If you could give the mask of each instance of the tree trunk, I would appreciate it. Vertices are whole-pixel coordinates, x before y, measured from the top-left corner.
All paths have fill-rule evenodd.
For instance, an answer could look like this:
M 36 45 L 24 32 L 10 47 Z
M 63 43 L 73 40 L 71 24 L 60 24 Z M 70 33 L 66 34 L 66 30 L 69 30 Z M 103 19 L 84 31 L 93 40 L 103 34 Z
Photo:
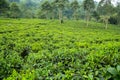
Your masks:
M 49 12 L 47 11 L 45 11 L 45 15 L 46 19 L 49 19 Z
M 55 15 L 53 11 L 52 14 L 52 19 L 56 18 L 55 17 L 54 15 Z
M 108 27 L 108 19 L 106 19 L 105 22 L 105 29 L 109 28 Z
M 73 17 L 75 21 L 76 19 L 75 12 L 74 10 Z
M 89 22 L 89 12 L 87 12 L 86 15 L 86 25 L 88 28 Z
M 73 14 L 73 20 L 75 20 L 75 11 Z
M 63 10 L 59 9 L 59 18 L 61 25 L 63 22 L 63 16 L 62 11 Z
M 78 19 L 77 16 L 78 18 L 77 14 L 77 10 L 74 10 L 73 16 L 74 20 L 78 20 Z
M 107 22 L 105 28 L 106 30 L 107 28 Z
M 87 28 L 88 26 L 88 19 L 87 21 Z

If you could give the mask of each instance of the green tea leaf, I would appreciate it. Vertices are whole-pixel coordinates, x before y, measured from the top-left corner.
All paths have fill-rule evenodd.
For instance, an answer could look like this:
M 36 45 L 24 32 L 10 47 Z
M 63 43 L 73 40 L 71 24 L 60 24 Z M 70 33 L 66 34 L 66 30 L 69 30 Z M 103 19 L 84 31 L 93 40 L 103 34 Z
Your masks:
M 87 75 L 89 76 L 90 80 L 93 80 L 93 75 L 91 74 Z
M 120 69 L 120 65 L 117 66 L 117 70 L 119 73 Z
M 118 74 L 117 70 L 114 68 L 111 67 L 106 70 L 111 74 L 114 75 L 114 76 Z

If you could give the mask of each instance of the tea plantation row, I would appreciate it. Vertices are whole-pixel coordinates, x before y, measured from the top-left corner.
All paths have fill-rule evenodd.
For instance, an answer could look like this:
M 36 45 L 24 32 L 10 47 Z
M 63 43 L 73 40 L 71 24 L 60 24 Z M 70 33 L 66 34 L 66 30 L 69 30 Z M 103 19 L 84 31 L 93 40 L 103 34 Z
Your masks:
M 49 20 L 29 19 L 31 20 L 25 19 L 21 19 L 17 20 L 13 19 L 4 19 L 0 20 L 0 79 L 7 80 L 62 80 L 115 80 L 119 80 L 120 78 L 120 27 L 112 25 L 109 25 L 109 27 L 106 31 L 103 24 L 99 23 L 90 22 L 89 27 L 86 27 L 86 25 L 84 21 L 67 21 L 66 20 L 64 24 L 59 24 L 59 21 L 55 20 Z

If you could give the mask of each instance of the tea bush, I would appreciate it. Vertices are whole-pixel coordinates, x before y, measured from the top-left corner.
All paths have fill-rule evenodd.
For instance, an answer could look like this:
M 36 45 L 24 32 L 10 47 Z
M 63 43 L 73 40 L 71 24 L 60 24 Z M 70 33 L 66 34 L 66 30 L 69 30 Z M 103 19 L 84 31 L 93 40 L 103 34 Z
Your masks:
M 99 23 L 90 22 L 89 27 L 86 27 L 86 25 L 84 21 L 73 21 L 69 20 L 62 24 L 59 24 L 59 21 L 55 20 L 49 21 L 51 20 L 47 20 L 31 19 L 32 20 L 24 19 L 17 20 L 15 19 L 1 19 L 0 22 L 0 79 L 7 80 L 17 80 L 15 79 L 22 80 L 45 80 L 43 79 L 54 80 L 60 79 L 67 80 L 102 80 L 115 79 L 113 80 L 119 79 L 120 75 L 119 64 L 120 66 L 120 27 L 112 25 L 109 25 L 109 27 L 106 31 L 103 24 Z

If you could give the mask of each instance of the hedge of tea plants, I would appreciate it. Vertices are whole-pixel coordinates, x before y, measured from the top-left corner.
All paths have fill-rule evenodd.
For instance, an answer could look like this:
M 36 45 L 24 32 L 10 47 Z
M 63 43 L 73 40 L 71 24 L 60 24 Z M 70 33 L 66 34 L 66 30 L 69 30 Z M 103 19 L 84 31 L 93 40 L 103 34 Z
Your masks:
M 119 26 L 109 25 L 109 27 L 106 31 L 103 24 L 99 23 L 90 22 L 89 27 L 86 27 L 86 25 L 84 21 L 65 21 L 65 23 L 59 25 L 59 21 L 55 20 L 49 20 L 29 19 L 31 20 L 25 19 L 17 19 L 19 20 L 11 19 L 4 19 L 0 20 L 0 79 L 7 80 L 119 80 L 120 78 L 120 28 Z

